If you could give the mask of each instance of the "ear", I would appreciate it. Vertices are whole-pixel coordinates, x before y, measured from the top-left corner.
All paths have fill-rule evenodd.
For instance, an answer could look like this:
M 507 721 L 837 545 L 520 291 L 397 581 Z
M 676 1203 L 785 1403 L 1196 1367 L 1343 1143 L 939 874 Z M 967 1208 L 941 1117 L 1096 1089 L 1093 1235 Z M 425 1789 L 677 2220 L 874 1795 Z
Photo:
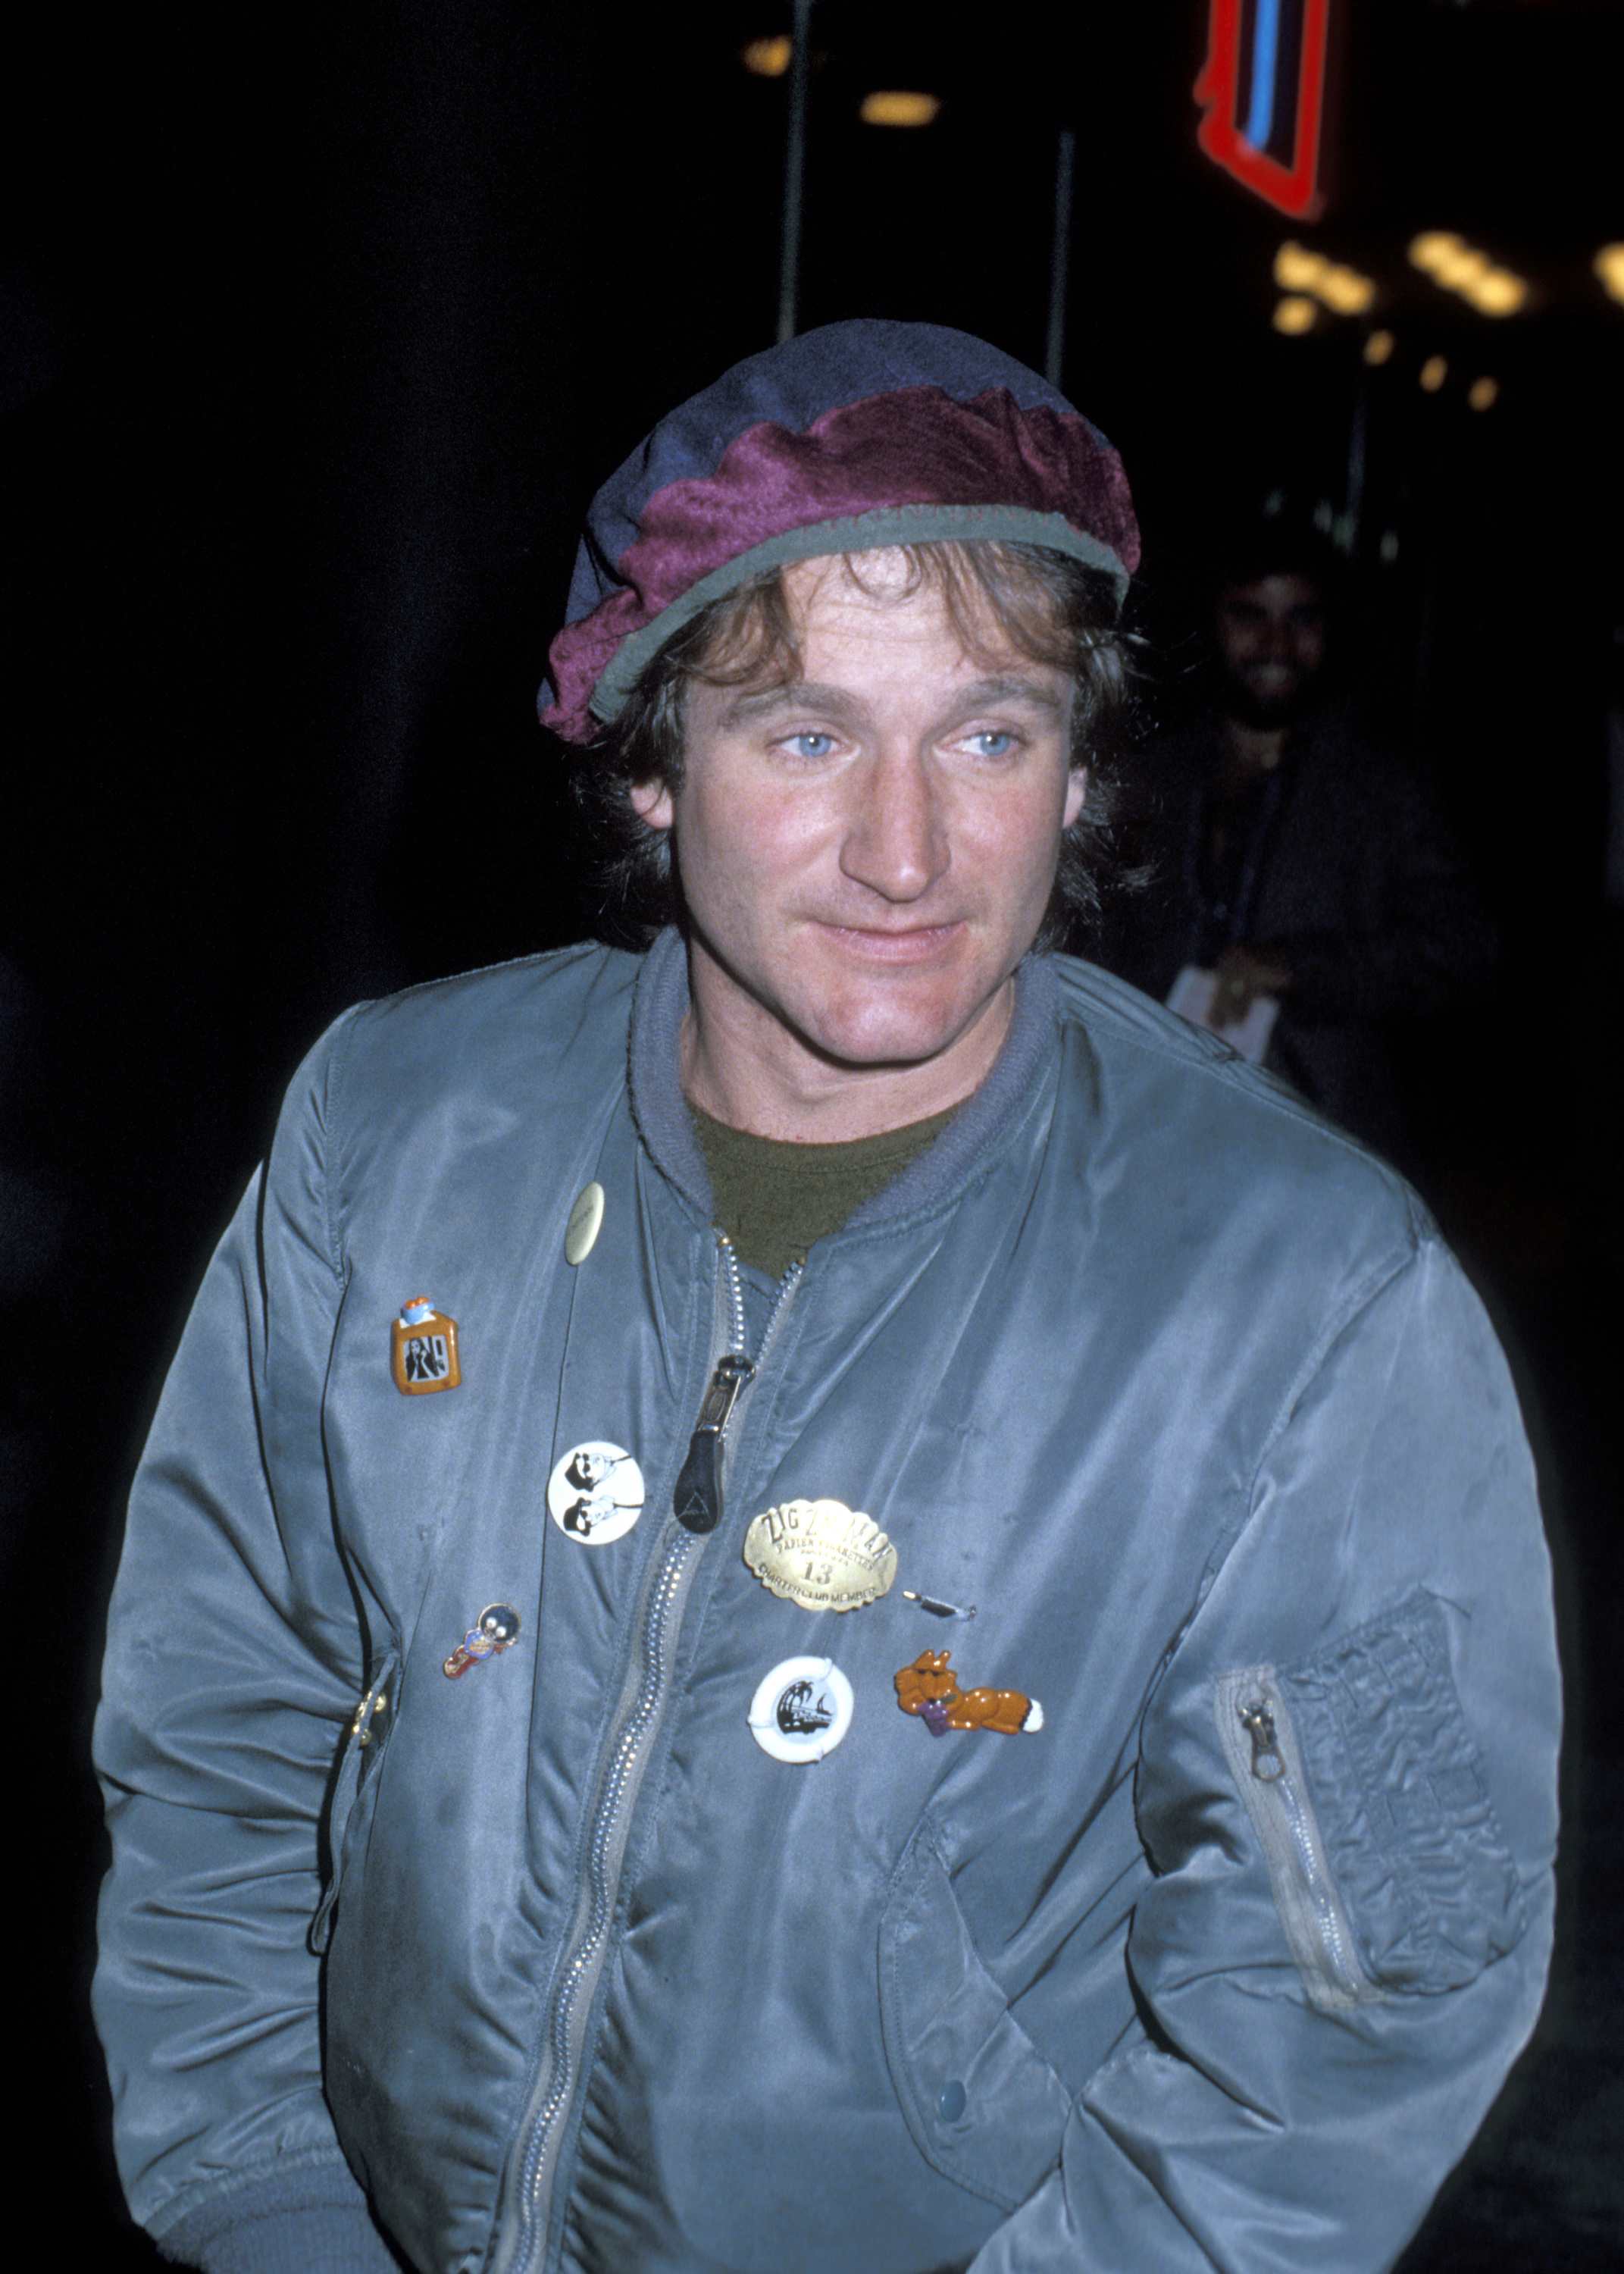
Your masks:
M 1070 772 L 1064 809 L 1063 829 L 1071 829 L 1081 814 L 1085 806 L 1087 777 L 1086 769 L 1077 768 Z
M 669 830 L 674 823 L 674 802 L 669 788 L 662 779 L 630 785 L 629 798 L 632 807 L 640 818 L 656 830 Z

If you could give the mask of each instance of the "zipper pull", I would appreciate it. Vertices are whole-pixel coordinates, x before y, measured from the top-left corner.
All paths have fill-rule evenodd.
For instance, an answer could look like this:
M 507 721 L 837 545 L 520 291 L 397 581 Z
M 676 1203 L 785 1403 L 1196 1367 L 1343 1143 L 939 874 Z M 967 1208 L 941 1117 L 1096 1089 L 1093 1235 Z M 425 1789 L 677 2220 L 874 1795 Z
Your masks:
M 351 1724 L 350 1734 L 358 1746 L 365 1747 L 370 1743 L 375 1733 L 372 1725 L 373 1718 L 386 1710 L 388 1704 L 387 1696 L 380 1687 L 375 1687 L 365 1694 L 358 1704 Z
M 673 1510 L 679 1521 L 692 1533 L 703 1535 L 714 1531 L 723 1510 L 719 1459 L 721 1442 L 737 1397 L 756 1370 L 753 1363 L 741 1354 L 732 1353 L 720 1359 L 708 1388 L 673 1496 Z
M 1252 1751 L 1252 1774 L 1260 1781 L 1276 1781 L 1285 1775 L 1286 1765 L 1279 1747 L 1274 1718 L 1267 1704 L 1259 1699 L 1252 1704 L 1237 1706 L 1237 1714 L 1251 1737 Z

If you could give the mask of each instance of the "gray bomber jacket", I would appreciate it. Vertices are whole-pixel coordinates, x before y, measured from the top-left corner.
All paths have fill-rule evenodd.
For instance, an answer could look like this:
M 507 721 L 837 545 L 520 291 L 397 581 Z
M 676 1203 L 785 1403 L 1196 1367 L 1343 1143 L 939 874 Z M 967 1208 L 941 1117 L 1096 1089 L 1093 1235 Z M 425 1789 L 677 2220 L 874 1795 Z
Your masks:
M 115 1841 L 97 1990 L 132 2208 L 173 2254 L 219 2270 L 387 2265 L 356 2180 L 422 2274 L 914 2274 L 1385 2268 L 1467 2142 L 1535 2020 L 1550 1948 L 1559 1705 L 1545 1552 L 1513 1389 L 1483 1312 L 1405 1186 L 1228 1053 L 1086 965 L 1031 960 L 998 1066 L 924 1156 L 811 1256 L 786 1299 L 745 1273 L 746 1342 L 761 1364 L 728 1428 L 724 1517 L 708 1538 L 674 1524 L 672 1493 L 728 1321 L 728 1284 L 675 1076 L 684 960 L 671 935 L 644 961 L 589 947 L 446 982 L 348 1013 L 295 1082 L 270 1158 L 210 1267 L 152 1432 L 114 1600 L 98 1747 Z M 740 1549 L 758 1511 L 822 1496 L 868 1513 L 898 1548 L 897 1584 L 865 1608 L 811 1612 L 759 1585 Z M 831 1659 L 852 1685 L 850 1732 L 816 1764 L 772 1758 L 746 1720 L 763 1677 L 795 1656 Z M 546 1481 L 562 1453 L 597 1440 L 635 1453 L 647 1487 L 641 1518 L 613 1540 L 573 1538 L 546 1514 Z M 1037 1697 L 1041 1730 L 932 1730 L 899 1709 L 893 1676 L 924 1648 L 949 1648 L 959 1678 Z M 403 1397 L 391 1372 L 391 1321 L 419 1291 L 459 1324 L 460 1386 Z M 517 1640 L 447 1680 L 446 1659 L 488 1603 L 520 1612 Z M 566 1260 L 571 1204 L 594 1181 L 606 1204 L 590 1254 Z M 935 1621 L 904 1591 L 976 1610 Z

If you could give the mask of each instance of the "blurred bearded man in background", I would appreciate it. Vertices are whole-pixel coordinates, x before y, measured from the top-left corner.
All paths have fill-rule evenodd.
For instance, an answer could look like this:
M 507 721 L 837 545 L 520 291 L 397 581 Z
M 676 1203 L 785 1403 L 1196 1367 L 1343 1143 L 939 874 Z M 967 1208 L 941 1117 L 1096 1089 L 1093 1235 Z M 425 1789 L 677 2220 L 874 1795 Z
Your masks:
M 1217 687 L 1209 708 L 1146 757 L 1141 839 L 1132 849 L 1150 862 L 1151 889 L 1120 902 L 1101 957 L 1109 967 L 1275 1072 L 1357 1135 L 1408 1166 L 1410 1119 L 1393 1045 L 1404 1027 L 1465 1004 L 1490 978 L 1496 944 L 1455 834 L 1422 774 L 1362 734 L 1332 687 L 1345 628 L 1343 564 L 1316 532 L 1267 521 L 1235 547 L 1217 588 L 1212 621 Z

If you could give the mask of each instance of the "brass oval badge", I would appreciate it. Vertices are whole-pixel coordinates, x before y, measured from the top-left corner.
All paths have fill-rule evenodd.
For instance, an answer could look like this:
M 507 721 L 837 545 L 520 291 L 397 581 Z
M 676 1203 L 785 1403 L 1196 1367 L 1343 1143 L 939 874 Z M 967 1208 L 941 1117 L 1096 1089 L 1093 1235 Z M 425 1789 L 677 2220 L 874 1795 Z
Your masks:
M 853 1511 L 837 1499 L 792 1500 L 757 1515 L 747 1531 L 741 1552 L 749 1569 L 770 1592 L 809 1611 L 843 1612 L 874 1602 L 891 1588 L 898 1570 L 898 1553 L 885 1533 L 865 1514 Z

